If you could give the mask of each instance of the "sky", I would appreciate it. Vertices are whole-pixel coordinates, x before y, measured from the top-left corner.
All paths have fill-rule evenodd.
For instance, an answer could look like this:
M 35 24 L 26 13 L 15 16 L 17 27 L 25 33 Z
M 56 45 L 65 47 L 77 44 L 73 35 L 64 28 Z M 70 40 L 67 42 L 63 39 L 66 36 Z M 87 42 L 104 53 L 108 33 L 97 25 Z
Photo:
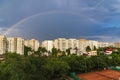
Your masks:
M 112 42 L 120 42 L 120 0 L 0 0 L 0 33 L 1 35 L 5 35 L 9 37 L 22 37 L 26 39 L 29 39 L 34 38 L 39 40 L 40 41 L 45 40 L 49 40 L 59 38 L 75 38 L 79 39 L 82 38 L 94 40 Z

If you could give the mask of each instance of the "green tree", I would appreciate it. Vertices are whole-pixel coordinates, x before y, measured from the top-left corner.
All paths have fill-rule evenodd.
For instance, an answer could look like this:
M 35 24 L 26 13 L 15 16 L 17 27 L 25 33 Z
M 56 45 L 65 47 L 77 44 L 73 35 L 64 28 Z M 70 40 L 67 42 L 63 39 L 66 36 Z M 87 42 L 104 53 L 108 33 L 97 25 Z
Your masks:
M 47 77 L 49 75 L 46 75 L 45 69 L 44 69 L 41 67 L 47 63 L 47 61 L 46 57 L 43 56 L 37 57 L 33 55 L 29 56 L 28 58 L 30 62 L 33 66 L 32 70 L 34 70 L 28 73 L 31 74 L 31 80 L 48 80 Z M 27 78 L 27 80 L 28 80 L 28 79 Z
M 66 50 L 67 54 L 70 55 L 71 54 L 70 50 L 73 48 L 69 48 L 67 49 Z
M 42 66 L 44 71 L 42 72 L 45 73 L 46 73 L 46 77 L 50 80 L 56 79 L 54 80 L 60 80 L 58 79 L 63 78 L 67 75 L 70 68 L 68 64 L 69 63 L 63 62 L 65 61 L 58 59 L 60 58 L 51 58 L 53 59 L 48 59 L 46 64 Z M 60 79 L 62 80 L 64 79 Z
M 33 51 L 32 50 L 30 47 L 24 46 L 24 56 L 28 56 L 28 53 Z
M 120 54 L 115 53 L 111 55 L 112 59 L 112 63 L 110 63 L 114 66 L 119 66 L 120 62 Z
M 94 46 L 93 50 L 97 50 L 96 46 Z
M 59 51 L 57 48 L 53 47 L 52 50 L 52 55 L 57 56 L 57 54 Z
M 108 67 L 108 64 L 106 60 L 105 62 L 105 56 L 104 55 L 101 55 L 97 56 L 92 56 L 92 58 L 91 58 L 93 62 L 95 65 L 93 68 L 93 70 L 102 70 L 107 67 Z
M 39 56 L 44 55 L 45 51 L 46 53 L 47 51 L 45 47 L 39 47 L 37 51 L 35 51 L 35 54 Z
M 30 72 L 34 69 L 32 69 L 32 66 L 29 61 L 28 59 L 21 55 L 14 53 L 9 53 L 5 54 L 5 58 L 3 63 L 2 61 L 0 64 L 0 70 L 2 75 L 1 76 L 1 80 L 31 80 L 30 77 L 31 75 L 28 73 Z
M 91 51 L 91 50 L 90 46 L 87 46 L 86 49 L 87 52 Z

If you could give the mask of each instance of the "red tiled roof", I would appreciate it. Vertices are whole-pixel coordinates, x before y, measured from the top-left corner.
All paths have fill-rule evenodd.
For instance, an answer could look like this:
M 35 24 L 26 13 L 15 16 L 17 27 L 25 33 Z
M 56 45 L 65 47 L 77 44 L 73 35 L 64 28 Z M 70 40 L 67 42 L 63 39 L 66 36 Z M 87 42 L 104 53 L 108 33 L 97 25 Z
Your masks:
M 113 49 L 112 48 L 108 48 L 108 49 L 105 50 L 107 51 L 113 51 Z

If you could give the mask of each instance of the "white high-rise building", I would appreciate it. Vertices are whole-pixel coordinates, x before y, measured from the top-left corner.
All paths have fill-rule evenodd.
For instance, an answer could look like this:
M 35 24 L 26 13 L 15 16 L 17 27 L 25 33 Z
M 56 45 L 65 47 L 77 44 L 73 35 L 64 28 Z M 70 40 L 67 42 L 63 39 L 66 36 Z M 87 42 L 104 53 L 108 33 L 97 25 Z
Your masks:
M 90 46 L 90 47 L 93 51 L 94 47 L 96 47 L 97 50 L 99 46 L 98 45 L 98 41 L 90 40 L 88 42 L 88 46 Z
M 115 44 L 114 42 L 114 47 L 119 48 L 120 48 L 120 42 L 116 42 Z
M 68 50 L 68 40 L 64 38 L 59 38 L 55 40 L 54 41 L 54 47 L 61 50 L 62 51 L 66 51 L 67 48 Z
M 110 47 L 110 46 L 114 47 L 114 43 L 104 42 L 99 42 L 99 45 L 97 46 L 102 47 Z
M 44 41 L 43 40 L 42 47 L 44 47 L 48 50 L 50 50 L 54 47 L 61 50 L 62 51 L 66 51 L 66 49 L 71 48 L 71 49 L 73 52 L 76 51 L 77 48 L 78 53 L 84 53 L 85 52 L 86 54 L 86 47 L 89 46 L 90 46 L 91 50 L 95 49 L 94 48 L 95 46 L 97 50 L 99 47 L 103 47 L 114 46 L 114 44 L 112 43 L 104 42 L 100 42 L 92 40 L 80 39 L 81 40 L 70 38 L 71 39 L 59 38 L 57 39 L 53 40 L 55 41 L 49 40 Z
M 48 50 L 46 51 L 51 51 L 53 47 L 53 41 L 51 40 L 46 40 L 42 42 L 42 47 L 44 47 Z
M 24 54 L 24 39 L 20 38 L 17 38 L 17 53 L 22 54 Z
M 81 39 L 79 41 L 79 50 L 82 52 L 86 52 L 86 47 L 89 46 L 90 46 L 91 50 L 93 50 L 95 46 L 96 48 L 100 47 L 98 45 L 98 41 L 91 40 Z
M 16 52 L 16 46 L 17 48 L 16 44 L 17 45 L 15 41 L 15 38 L 7 38 L 8 42 L 8 52 L 12 52 L 12 53 Z
M 58 48 L 56 49 L 60 48 L 58 46 L 58 40 L 57 39 L 53 41 L 53 47 Z
M 78 47 L 78 44 L 76 39 L 68 39 L 68 48 L 76 49 L 74 48 Z
M 19 37 L 17 38 L 7 38 L 8 42 L 8 52 L 15 52 L 19 54 L 24 54 L 24 39 L 23 39 Z
M 44 47 L 49 51 L 51 51 L 53 47 L 54 47 L 61 50 L 62 51 L 66 51 L 66 49 L 71 48 L 71 49 L 75 49 L 77 47 L 78 49 L 79 45 L 79 40 L 75 39 L 67 39 L 63 38 L 60 38 L 56 39 L 54 41 L 50 40 L 46 40 L 42 42 L 42 47 Z
M 89 45 L 88 40 L 84 39 L 80 39 L 79 42 L 79 50 L 82 52 L 86 52 L 86 47 Z
M 39 47 L 39 41 L 35 39 L 30 39 L 32 40 L 26 40 L 24 41 L 24 45 L 32 48 L 33 50 L 37 51 Z
M 7 50 L 7 41 L 6 36 L 0 36 L 0 54 L 4 54 Z

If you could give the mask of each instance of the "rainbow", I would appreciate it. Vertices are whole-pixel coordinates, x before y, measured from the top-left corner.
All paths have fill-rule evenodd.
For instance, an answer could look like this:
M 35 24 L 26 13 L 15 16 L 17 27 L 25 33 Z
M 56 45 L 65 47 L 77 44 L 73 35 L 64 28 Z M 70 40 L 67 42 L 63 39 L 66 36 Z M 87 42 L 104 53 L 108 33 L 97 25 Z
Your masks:
M 25 18 L 19 21 L 13 25 L 8 28 L 7 30 L 2 33 L 2 35 L 6 35 L 10 33 L 10 31 L 14 29 L 16 27 L 24 22 L 28 21 L 28 20 L 33 18 L 37 16 L 41 16 L 46 15 L 57 13 L 63 13 L 76 15 L 81 17 L 81 16 L 85 18 L 86 18 L 91 21 L 91 20 L 94 21 L 96 21 L 88 16 L 83 15 L 75 12 L 76 11 L 48 11 L 46 12 L 41 12 L 33 15 Z M 102 1 L 98 2 L 98 4 L 96 4 L 94 8 L 91 9 L 94 9 L 101 5 L 105 0 L 100 0 Z
M 7 30 L 2 33 L 2 35 L 7 35 L 8 34 L 15 28 L 19 25 L 35 17 L 40 16 L 48 15 L 58 13 L 62 13 L 75 15 L 80 16 L 84 17 L 82 16 L 87 17 L 85 15 L 81 15 L 78 13 L 77 13 L 70 11 L 49 11 L 47 12 L 42 12 L 41 14 L 41 12 L 33 15 L 25 18 L 19 21 L 13 25 L 8 28 Z

